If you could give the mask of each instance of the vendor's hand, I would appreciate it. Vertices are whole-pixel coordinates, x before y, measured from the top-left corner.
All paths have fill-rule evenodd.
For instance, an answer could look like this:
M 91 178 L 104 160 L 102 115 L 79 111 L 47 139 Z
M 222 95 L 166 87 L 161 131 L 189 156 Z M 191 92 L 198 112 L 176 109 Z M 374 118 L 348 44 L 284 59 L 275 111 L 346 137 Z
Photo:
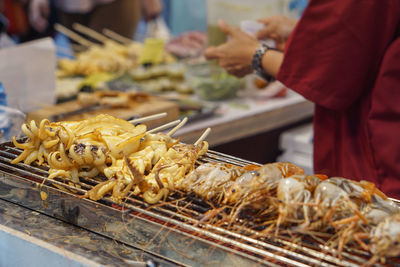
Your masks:
M 251 62 L 254 54 L 256 50 L 259 46 L 259 41 L 255 38 L 237 28 L 231 26 L 220 20 L 219 26 L 223 33 L 224 33 L 232 38 L 229 41 L 217 47 L 209 47 L 205 52 L 205 57 L 210 60 L 210 59 L 214 59 L 218 60 L 220 66 L 226 69 L 228 73 L 232 74 L 239 77 L 242 77 L 252 72 L 251 66 Z
M 143 16 L 145 21 L 149 21 L 154 19 L 158 17 L 161 13 L 163 8 L 161 0 L 142 0 L 141 3 L 142 4 Z
M 29 21 L 32 27 L 39 32 L 44 32 L 47 28 L 48 27 L 48 23 L 47 19 L 49 15 L 50 11 L 49 4 L 48 0 L 31 0 L 29 4 Z
M 256 36 L 259 40 L 266 39 L 273 39 L 276 43 L 278 49 L 282 51 L 284 50 L 286 43 L 294 29 L 297 23 L 297 19 L 293 19 L 280 15 L 278 16 L 274 16 L 264 19 L 257 20 L 264 24 L 264 28 L 259 31 Z

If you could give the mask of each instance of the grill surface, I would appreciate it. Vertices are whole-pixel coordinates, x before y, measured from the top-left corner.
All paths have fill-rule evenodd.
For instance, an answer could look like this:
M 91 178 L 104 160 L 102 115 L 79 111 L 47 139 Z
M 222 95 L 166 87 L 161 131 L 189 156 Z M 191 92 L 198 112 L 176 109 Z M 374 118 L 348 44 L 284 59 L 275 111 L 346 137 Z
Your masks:
M 349 248 L 344 251 L 340 260 L 336 251 L 324 245 L 324 238 L 312 238 L 311 236 L 282 234 L 275 236 L 261 236 L 256 225 L 243 220 L 228 228 L 224 225 L 213 225 L 200 221 L 211 207 L 202 200 L 190 195 L 176 193 L 167 198 L 167 203 L 151 206 L 137 197 L 128 197 L 121 205 L 106 197 L 97 202 L 78 197 L 99 183 L 92 179 L 81 179 L 80 188 L 74 187 L 62 181 L 47 180 L 48 172 L 47 167 L 29 166 L 22 163 L 14 165 L 9 162 L 22 152 L 10 143 L 0 144 L 0 198 L 51 216 L 119 241 L 159 257 L 169 258 L 184 264 L 196 266 L 213 265 L 239 266 L 245 264 L 257 264 L 275 266 L 287 265 L 308 266 L 358 266 L 366 262 L 371 257 L 367 252 Z M 205 157 L 200 158 L 200 163 L 209 162 L 223 162 L 241 166 L 254 163 L 210 150 Z M 388 261 L 389 265 L 399 263 L 396 258 L 396 262 Z

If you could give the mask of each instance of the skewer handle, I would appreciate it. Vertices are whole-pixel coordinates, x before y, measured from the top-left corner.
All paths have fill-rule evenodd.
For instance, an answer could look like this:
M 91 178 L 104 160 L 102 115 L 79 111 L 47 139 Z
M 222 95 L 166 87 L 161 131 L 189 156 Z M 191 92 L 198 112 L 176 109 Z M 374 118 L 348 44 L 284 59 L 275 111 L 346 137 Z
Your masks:
M 207 128 L 197 141 L 193 144 L 196 146 L 199 145 L 209 134 L 211 130 L 211 128 Z
M 185 125 L 188 120 L 188 119 L 186 116 L 178 125 L 169 132 L 166 134 L 169 136 L 171 136 L 182 127 Z
M 134 124 L 143 122 L 157 119 L 162 118 L 167 116 L 167 113 L 165 112 L 156 114 L 148 116 L 147 116 L 140 118 L 128 121 L 130 122 L 128 123 Z
M 90 47 L 91 46 L 96 45 L 96 44 L 88 40 L 87 40 L 78 34 L 72 31 L 60 24 L 55 24 L 54 26 L 56 30 L 64 34 L 70 38 L 71 39 L 79 43 L 84 46 Z
M 156 128 L 152 129 L 148 131 L 147 132 L 147 133 L 151 133 L 161 131 L 167 129 L 176 125 L 180 123 L 181 121 L 179 120 L 175 120 L 177 121 L 173 121 L 169 123 L 162 125 Z
M 78 23 L 74 23 L 72 26 L 75 30 L 80 32 L 97 40 L 104 43 L 105 42 L 112 39 L 110 39 L 92 29 L 89 28 L 83 25 Z
M 105 28 L 104 30 L 103 28 L 103 34 L 109 37 L 110 38 L 115 40 L 123 44 L 130 44 L 134 41 L 121 35 L 115 32 Z

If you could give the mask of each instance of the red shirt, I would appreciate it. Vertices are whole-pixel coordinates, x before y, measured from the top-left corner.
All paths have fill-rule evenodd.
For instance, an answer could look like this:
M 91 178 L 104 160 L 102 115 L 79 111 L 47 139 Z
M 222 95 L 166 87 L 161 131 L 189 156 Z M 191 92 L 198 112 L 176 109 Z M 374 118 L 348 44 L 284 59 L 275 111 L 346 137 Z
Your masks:
M 316 104 L 314 122 L 314 169 L 316 173 L 322 173 L 332 176 L 340 176 L 357 180 L 368 180 L 373 182 L 388 195 L 400 199 L 400 22 L 400 0 L 370 0 L 366 1 L 352 0 L 311 0 L 289 41 L 286 50 L 283 64 L 278 75 L 277 79 Z

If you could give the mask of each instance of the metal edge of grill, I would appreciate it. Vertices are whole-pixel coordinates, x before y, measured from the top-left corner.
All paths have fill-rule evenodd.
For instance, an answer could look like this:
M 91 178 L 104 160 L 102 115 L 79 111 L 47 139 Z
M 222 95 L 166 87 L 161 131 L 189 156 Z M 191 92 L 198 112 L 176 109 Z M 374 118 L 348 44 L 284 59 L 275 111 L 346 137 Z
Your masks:
M 222 227 L 203 223 L 197 217 L 203 213 L 205 208 L 197 204 L 192 207 L 187 202 L 172 197 L 168 198 L 169 203 L 162 206 L 151 206 L 136 198 L 128 197 L 125 203 L 117 203 L 106 196 L 98 202 L 80 198 L 54 186 L 61 186 L 82 195 L 95 185 L 96 181 L 89 179 L 82 179 L 80 189 L 59 181 L 46 179 L 48 174 L 46 168 L 22 164 L 10 165 L 11 160 L 21 152 L 9 142 L 0 145 L 0 198 L 68 222 L 86 229 L 117 240 L 144 251 L 162 257 L 175 259 L 182 263 L 196 266 L 213 263 L 220 265 L 238 265 L 256 263 L 273 266 L 284 264 L 303 266 L 313 265 L 324 266 L 358 266 L 365 263 L 370 255 L 364 251 L 349 249 L 342 253 L 342 258 L 337 257 L 337 251 L 319 243 L 315 244 L 307 242 L 294 242 L 286 238 L 278 237 L 259 238 L 257 231 L 249 229 L 228 230 Z M 259 165 L 260 164 L 213 151 L 209 151 L 205 156 L 199 159 L 200 162 L 222 162 L 242 166 L 250 164 Z M 38 191 L 47 192 L 49 199 L 43 200 Z M 176 212 L 177 209 L 186 209 L 185 215 Z M 206 257 L 197 251 L 205 252 Z

